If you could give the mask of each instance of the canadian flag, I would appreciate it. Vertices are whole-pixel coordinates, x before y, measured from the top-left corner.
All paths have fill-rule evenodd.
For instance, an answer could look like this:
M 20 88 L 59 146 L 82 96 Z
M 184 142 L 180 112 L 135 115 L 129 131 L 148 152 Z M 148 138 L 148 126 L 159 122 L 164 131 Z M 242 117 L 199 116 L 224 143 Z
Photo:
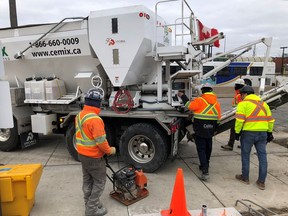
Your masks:
M 199 38 L 200 41 L 206 39 L 207 39 L 213 36 L 218 34 L 218 30 L 214 28 L 211 29 L 205 26 L 197 19 L 198 26 Z M 220 43 L 218 39 L 217 41 L 214 42 L 214 46 L 219 48 L 220 47 Z

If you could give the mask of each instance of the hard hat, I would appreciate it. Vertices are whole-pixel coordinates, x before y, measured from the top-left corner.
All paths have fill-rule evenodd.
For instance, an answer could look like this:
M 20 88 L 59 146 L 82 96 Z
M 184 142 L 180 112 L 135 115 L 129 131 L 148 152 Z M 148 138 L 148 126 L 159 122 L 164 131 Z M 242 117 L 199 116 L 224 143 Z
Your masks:
M 100 93 L 97 89 L 90 89 L 87 93 L 85 97 L 85 105 L 92 106 L 100 108 L 101 103 L 102 99 L 102 95 Z
M 85 97 L 85 99 L 88 98 L 86 99 L 97 100 L 102 100 L 102 96 L 98 90 L 94 88 L 90 89 L 87 93 Z
M 207 82 L 208 83 L 203 84 L 201 88 L 212 88 L 212 85 L 211 84 Z
M 247 85 L 245 86 L 244 87 L 240 89 L 240 93 L 254 94 L 254 89 L 250 86 Z
M 240 78 L 236 80 L 235 83 L 236 84 L 245 85 L 245 81 L 242 79 Z
M 202 93 L 208 92 L 212 92 L 213 90 L 212 85 L 210 83 L 206 83 L 202 85 L 201 89 Z

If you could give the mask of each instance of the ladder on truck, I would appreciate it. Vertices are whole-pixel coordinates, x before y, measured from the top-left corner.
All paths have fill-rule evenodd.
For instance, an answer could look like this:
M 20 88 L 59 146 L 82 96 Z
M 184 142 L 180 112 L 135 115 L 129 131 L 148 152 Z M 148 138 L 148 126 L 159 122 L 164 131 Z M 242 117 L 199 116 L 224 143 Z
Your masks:
M 181 16 L 175 20 L 175 22 L 171 24 L 161 24 L 157 21 L 155 27 L 155 40 L 151 47 L 155 47 L 154 61 L 158 61 L 165 62 L 166 66 L 166 74 L 165 76 L 168 83 L 168 103 L 170 104 L 174 103 L 172 99 L 174 97 L 171 85 L 177 80 L 180 80 L 189 83 L 189 91 L 185 93 L 190 97 L 192 96 L 192 92 L 191 86 L 192 82 L 198 80 L 202 73 L 201 67 L 194 62 L 198 62 L 201 60 L 202 52 L 199 48 L 201 45 L 205 45 L 210 44 L 219 39 L 224 38 L 223 33 L 220 33 L 206 40 L 202 41 L 198 41 L 196 30 L 195 21 L 195 17 L 194 13 L 189 5 L 186 0 L 181 0 Z M 173 45 L 167 46 L 160 46 L 157 40 L 157 28 L 171 28 L 172 33 L 174 29 L 174 38 Z M 179 65 L 181 69 L 174 74 L 170 75 L 170 62 L 174 62 Z M 162 79 L 159 79 L 157 83 L 157 89 L 158 87 L 157 96 L 158 100 L 161 101 L 162 97 Z M 168 3 L 177 0 L 168 0 L 166 1 L 159 1 L 155 6 L 155 15 L 157 20 L 158 15 L 158 8 L 159 4 L 164 3 Z M 157 71 L 158 77 L 162 77 L 162 70 Z
M 262 96 L 260 96 L 262 100 L 266 102 L 269 106 L 271 110 L 275 109 L 280 106 L 288 102 L 288 82 L 285 83 L 266 92 L 264 92 Z M 231 129 L 229 128 L 234 127 L 234 122 L 236 110 L 236 108 L 232 108 L 234 109 L 227 111 L 223 113 L 221 118 L 219 127 L 217 129 L 217 134 L 219 134 L 225 131 Z

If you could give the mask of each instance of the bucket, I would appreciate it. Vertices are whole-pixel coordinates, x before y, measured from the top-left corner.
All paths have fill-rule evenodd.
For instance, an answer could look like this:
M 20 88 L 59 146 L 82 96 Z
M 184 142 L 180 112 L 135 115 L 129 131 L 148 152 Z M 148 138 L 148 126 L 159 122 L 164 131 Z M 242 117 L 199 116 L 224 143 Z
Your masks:
M 45 85 L 46 79 L 42 79 L 41 77 L 38 77 L 34 79 L 35 80 L 30 81 L 31 89 L 31 99 L 36 100 L 46 100 L 45 89 Z
M 55 79 L 50 77 L 49 79 L 48 77 L 46 82 L 45 82 L 46 100 L 56 100 L 62 97 L 62 96 L 66 94 L 66 89 L 64 83 L 64 81 L 56 78 Z

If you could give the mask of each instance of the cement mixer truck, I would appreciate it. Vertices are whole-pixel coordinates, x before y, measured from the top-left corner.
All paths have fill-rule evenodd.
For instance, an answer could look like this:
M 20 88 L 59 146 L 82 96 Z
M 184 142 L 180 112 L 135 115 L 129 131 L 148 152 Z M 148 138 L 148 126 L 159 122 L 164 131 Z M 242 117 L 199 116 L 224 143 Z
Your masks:
M 64 134 L 67 148 L 72 157 L 78 160 L 75 144 L 75 131 L 74 120 L 77 113 L 81 110 L 86 92 L 92 88 L 96 88 L 103 96 L 102 111 L 100 115 L 104 121 L 107 138 L 110 144 L 118 148 L 123 159 L 128 163 L 142 168 L 147 172 L 152 172 L 158 169 L 170 155 L 177 156 L 178 144 L 186 134 L 188 113 L 183 111 L 181 99 L 177 97 L 178 90 L 184 91 L 189 98 L 194 94 L 194 86 L 202 75 L 202 62 L 205 53 L 199 48 L 203 45 L 212 44 L 216 40 L 223 38 L 221 33 L 203 41 L 198 40 L 194 14 L 187 2 L 182 0 L 180 17 L 172 24 L 167 23 L 158 14 L 158 5 L 171 3 L 167 1 L 156 3 L 155 13 L 143 6 L 135 6 L 91 12 L 88 17 L 74 17 L 66 18 L 55 24 L 48 24 L 32 25 L 13 28 L 0 29 L 0 40 L 3 46 L 2 51 L 6 73 L 6 80 L 10 83 L 12 99 L 14 128 L 1 128 L 0 139 L 0 151 L 11 151 L 20 145 L 24 148 L 39 143 L 38 134 L 48 135 L 53 133 Z M 182 69 L 176 72 L 170 71 L 170 62 L 176 62 Z

